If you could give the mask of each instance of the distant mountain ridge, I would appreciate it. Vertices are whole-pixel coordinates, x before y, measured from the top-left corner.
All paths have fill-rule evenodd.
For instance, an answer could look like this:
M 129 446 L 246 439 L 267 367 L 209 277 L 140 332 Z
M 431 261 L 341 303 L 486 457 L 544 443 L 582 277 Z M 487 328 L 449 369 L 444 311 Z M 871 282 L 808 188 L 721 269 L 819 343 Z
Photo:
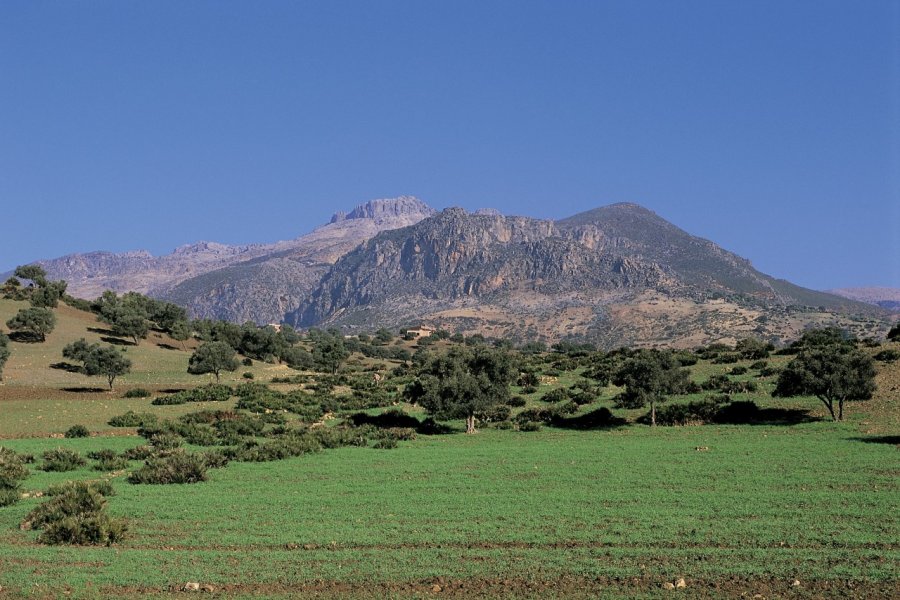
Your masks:
M 180 247 L 170 254 L 156 258 L 143 251 L 116 254 L 97 252 L 41 261 L 52 278 L 66 279 L 73 294 L 91 298 L 106 289 L 139 291 L 187 306 L 192 316 L 262 323 L 286 322 L 298 326 L 339 326 L 352 332 L 425 323 L 467 333 L 477 332 L 520 339 L 586 338 L 606 346 L 663 344 L 687 346 L 751 335 L 777 341 L 795 338 L 806 326 L 827 325 L 843 326 L 865 337 L 886 332 L 888 314 L 877 307 L 777 280 L 756 270 L 749 261 L 707 240 L 691 235 L 639 205 L 626 203 L 605 206 L 556 221 L 502 215 L 497 210 L 449 208 L 439 213 L 412 196 L 369 201 L 347 212 L 336 212 L 329 223 L 291 241 L 233 246 L 204 241 Z
M 843 288 L 839 289 L 828 290 L 829 293 L 850 299 L 875 305 L 894 312 L 900 312 L 900 288 L 882 287 L 874 287 Z

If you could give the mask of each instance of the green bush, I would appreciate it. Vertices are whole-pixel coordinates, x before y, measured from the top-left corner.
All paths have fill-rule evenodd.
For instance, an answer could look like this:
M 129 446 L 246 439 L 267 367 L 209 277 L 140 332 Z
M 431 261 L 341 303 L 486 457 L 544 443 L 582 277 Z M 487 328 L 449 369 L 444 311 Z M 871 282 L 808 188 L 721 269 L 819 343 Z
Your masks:
M 14 504 L 18 502 L 21 498 L 21 494 L 18 489 L 0 488 L 0 508 Z
M 891 349 L 886 349 L 881 351 L 874 355 L 874 359 L 881 362 L 890 363 L 894 362 L 900 359 L 900 354 L 897 350 Z
M 44 496 L 51 497 L 58 496 L 67 492 L 75 488 L 89 487 L 105 497 L 110 497 L 115 495 L 115 491 L 109 481 L 101 479 L 93 481 L 69 481 L 52 485 L 44 492 Z
M 19 491 L 21 482 L 28 477 L 29 473 L 22 456 L 11 450 L 0 447 L 0 507 L 13 504 L 20 499 L 20 493 Z
M 154 425 L 158 423 L 158 419 L 157 415 L 150 413 L 136 413 L 133 411 L 129 411 L 123 414 L 115 416 L 108 421 L 108 425 L 115 427 L 145 427 L 150 425 Z
M 75 470 L 87 464 L 86 460 L 76 451 L 62 448 L 46 451 L 41 455 L 44 461 L 40 468 L 44 471 L 51 472 L 65 472 Z
M 376 449 L 396 449 L 398 446 L 398 441 L 392 438 L 380 438 L 371 446 Z
M 564 401 L 569 400 L 570 396 L 569 391 L 564 388 L 556 388 L 543 395 L 540 399 L 544 402 L 553 404 Z
M 125 469 L 129 466 L 129 462 L 127 458 L 123 456 L 116 456 L 116 457 L 100 459 L 93 465 L 92 469 L 97 471 L 108 472 L 119 471 Z
M 542 430 L 542 423 L 533 421 L 526 421 L 519 424 L 519 431 L 526 432 L 534 432 Z
M 126 450 L 121 455 L 130 460 L 145 460 L 153 454 L 153 449 L 147 445 L 139 445 Z
M 768 362 L 764 360 L 758 360 L 750 365 L 750 369 L 755 370 L 760 370 L 764 369 L 768 366 Z
M 129 475 L 128 481 L 133 484 L 182 484 L 203 482 L 207 479 L 206 471 L 207 466 L 203 456 L 189 453 L 179 450 L 175 450 L 165 455 L 151 456 L 147 459 L 144 465 Z
M 730 374 L 735 376 L 740 375 L 746 374 L 748 372 L 748 368 L 744 366 L 736 366 L 731 369 Z
M 243 379 L 252 380 L 255 378 L 254 374 L 251 372 L 245 372 L 241 375 Z
M 145 389 L 141 388 L 136 388 L 126 391 L 123 395 L 124 398 L 145 398 L 151 396 L 151 392 Z
M 527 402 L 526 399 L 520 396 L 513 396 L 506 402 L 507 406 L 514 407 L 521 407 L 525 406 Z
M 77 424 L 70 427 L 65 433 L 65 438 L 84 438 L 90 436 L 90 431 L 83 425 Z
M 104 496 L 94 483 L 82 482 L 70 482 L 56 489 L 50 499 L 32 510 L 26 517 L 22 525 L 22 529 L 42 529 L 37 541 L 47 544 L 109 545 L 122 539 L 128 527 L 124 521 L 109 517 L 106 513 L 106 502 Z
M 173 450 L 180 447 L 183 442 L 183 438 L 178 434 L 166 432 L 160 432 L 151 436 L 148 441 L 153 448 L 157 450 Z

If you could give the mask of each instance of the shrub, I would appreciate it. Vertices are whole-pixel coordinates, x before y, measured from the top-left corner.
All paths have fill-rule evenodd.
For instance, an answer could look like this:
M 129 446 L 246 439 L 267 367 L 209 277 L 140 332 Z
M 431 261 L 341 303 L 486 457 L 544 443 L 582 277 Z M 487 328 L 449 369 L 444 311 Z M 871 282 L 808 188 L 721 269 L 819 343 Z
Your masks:
M 534 432 L 542 430 L 542 423 L 533 421 L 527 421 L 519 424 L 519 431 L 526 432 Z
M 681 404 L 668 404 L 657 409 L 656 422 L 660 425 L 679 425 L 700 424 L 712 422 L 722 403 L 728 401 L 728 397 L 716 396 L 697 401 Z M 640 418 L 639 422 L 650 422 L 649 414 Z
M 502 430 L 510 430 L 515 429 L 515 424 L 510 421 L 500 421 L 493 425 L 495 429 Z
M 528 395 L 535 393 L 539 390 L 536 386 L 526 386 L 521 389 L 521 393 Z
M 746 374 L 748 372 L 748 368 L 744 366 L 736 366 L 731 369 L 730 374 L 735 376 L 740 375 Z
M 139 445 L 124 451 L 121 455 L 130 460 L 145 460 L 153 454 L 153 449 L 147 445 Z
M 886 349 L 881 351 L 874 355 L 875 360 L 877 360 L 881 362 L 890 363 L 894 362 L 900 359 L 900 354 L 897 350 L 891 349 Z
M 557 415 L 570 415 L 578 412 L 580 406 L 575 402 L 570 400 L 570 401 L 562 403 L 552 408 Z
M 721 354 L 712 360 L 712 364 L 732 364 L 738 362 L 741 358 L 741 356 L 737 354 Z
M 515 408 L 525 406 L 526 402 L 525 398 L 521 396 L 514 396 L 506 401 L 506 405 Z
M 372 448 L 379 449 L 396 449 L 398 446 L 398 441 L 392 438 L 379 438 L 375 443 Z
M 548 392 L 541 397 L 541 401 L 548 403 L 555 403 L 564 401 L 569 399 L 569 391 L 564 388 L 557 388 Z
M 244 358 L 241 363 L 243 366 L 247 366 L 248 367 L 253 365 L 253 360 L 250 358 Z
M 129 475 L 128 481 L 133 484 L 182 484 L 202 482 L 207 479 L 206 471 L 207 467 L 205 460 L 202 456 L 185 452 L 181 450 L 175 450 L 165 455 L 148 457 L 144 465 Z
M 201 453 L 201 456 L 204 463 L 208 469 L 223 468 L 228 464 L 229 460 L 228 456 L 221 450 L 212 450 Z
M 101 459 L 93 466 L 93 470 L 107 472 L 119 471 L 127 468 L 129 465 L 128 459 L 123 456 L 116 456 L 116 457 Z
M 249 380 L 253 380 L 255 377 L 253 373 L 251 372 L 245 372 L 242 374 L 242 378 Z
M 183 442 L 182 436 L 174 433 L 162 432 L 154 434 L 149 438 L 149 442 L 152 447 L 157 450 L 173 450 L 180 447 Z
M 19 500 L 20 496 L 19 490 L 21 481 L 28 477 L 29 472 L 22 457 L 13 451 L 0 447 L 0 507 L 13 504 Z
M 87 464 L 86 460 L 76 451 L 60 448 L 53 450 L 46 451 L 41 455 L 44 461 L 40 469 L 49 472 L 65 472 L 75 470 Z
M 114 496 L 115 492 L 110 482 L 102 479 L 93 481 L 68 481 L 63 483 L 51 485 L 44 493 L 44 496 L 51 497 L 60 495 L 72 489 L 86 486 L 92 488 L 103 496 L 108 497 Z
M 759 360 L 751 364 L 749 368 L 755 370 L 760 370 L 764 369 L 768 366 L 768 362 L 764 360 Z
M 84 438 L 90 436 L 90 431 L 83 425 L 77 424 L 70 427 L 65 433 L 65 438 Z
M 124 398 L 145 398 L 151 396 L 151 392 L 145 389 L 141 388 L 136 388 L 126 391 L 123 395 Z
M 763 378 L 775 376 L 780 374 L 781 370 L 780 368 L 767 366 L 759 370 L 759 376 Z
M 158 422 L 158 418 L 155 414 L 149 413 L 137 413 L 129 411 L 123 414 L 115 416 L 108 421 L 108 425 L 115 427 L 145 427 L 151 425 L 156 425 Z
M 82 482 L 70 482 L 57 487 L 49 500 L 38 506 L 27 515 L 22 525 L 22 529 L 43 529 L 37 541 L 47 544 L 109 545 L 122 539 L 127 530 L 127 525 L 124 521 L 109 517 L 106 512 L 106 503 L 100 486 L 94 483 Z
M 477 419 L 485 423 L 492 422 L 498 422 L 508 420 L 511 414 L 511 410 L 509 406 L 504 404 L 500 404 L 489 408 L 488 410 L 482 411 L 475 415 Z

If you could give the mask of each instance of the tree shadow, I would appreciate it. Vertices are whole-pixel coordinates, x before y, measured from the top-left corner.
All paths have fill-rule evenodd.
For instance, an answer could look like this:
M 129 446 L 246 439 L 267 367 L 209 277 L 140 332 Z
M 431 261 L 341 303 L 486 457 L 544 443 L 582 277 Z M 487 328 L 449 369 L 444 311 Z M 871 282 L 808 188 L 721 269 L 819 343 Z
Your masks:
M 117 335 L 113 330 L 99 327 L 90 327 L 86 330 L 93 333 L 101 334 L 99 335 L 113 336 Z
M 39 334 L 35 334 L 30 332 L 20 331 L 15 331 L 8 334 L 9 339 L 14 342 L 23 343 L 41 343 L 44 341 Z
M 80 366 L 76 365 L 66 362 L 59 362 L 48 365 L 51 369 L 63 370 L 72 373 L 81 373 L 82 369 Z
M 127 340 L 120 338 L 114 337 L 104 336 L 99 339 L 104 342 L 114 345 L 123 346 L 137 346 L 133 341 Z
M 181 392 L 186 390 L 183 388 L 166 388 L 168 389 L 163 389 L 159 390 L 159 393 L 166 394 L 173 394 Z
M 157 347 L 167 350 L 180 350 L 180 348 L 175 347 L 169 344 L 163 343 L 156 343 Z
M 625 419 L 614 416 L 609 409 L 602 407 L 585 414 L 573 417 L 556 417 L 549 423 L 553 427 L 566 429 L 581 430 L 611 429 L 624 426 L 628 423 Z
M 813 416 L 808 409 L 766 408 L 759 408 L 753 401 L 737 401 L 725 406 L 715 415 L 714 422 L 720 424 L 757 425 L 774 425 L 789 426 L 822 421 L 820 417 Z
M 896 445 L 900 446 L 900 435 L 882 435 L 880 436 L 873 436 L 865 437 L 861 436 L 849 438 L 849 439 L 865 443 L 879 444 Z
M 81 386 L 83 387 L 72 387 L 62 388 L 62 390 L 66 392 L 77 393 L 95 393 L 106 392 L 109 390 L 106 388 L 90 387 Z
M 392 410 L 376 415 L 372 415 L 362 412 L 355 413 L 349 416 L 348 420 L 353 426 L 372 425 L 379 428 L 406 428 L 415 429 L 417 433 L 424 435 L 441 435 L 455 432 L 455 429 L 447 425 L 439 423 L 430 417 L 422 421 L 417 418 L 399 410 Z

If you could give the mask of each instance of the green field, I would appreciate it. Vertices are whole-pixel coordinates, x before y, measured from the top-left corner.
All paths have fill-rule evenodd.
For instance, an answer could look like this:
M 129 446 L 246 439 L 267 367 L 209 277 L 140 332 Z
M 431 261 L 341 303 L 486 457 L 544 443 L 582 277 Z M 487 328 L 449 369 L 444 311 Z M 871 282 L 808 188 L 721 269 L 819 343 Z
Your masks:
M 536 433 L 484 428 L 477 434 L 420 435 L 392 450 L 340 448 L 269 463 L 236 463 L 211 471 L 209 481 L 192 485 L 131 485 L 119 474 L 111 478 L 117 494 L 109 499 L 109 512 L 129 522 L 128 538 L 112 547 L 46 546 L 36 543 L 36 532 L 19 530 L 19 523 L 42 499 L 30 497 L 0 511 L 0 597 L 119 597 L 173 594 L 187 582 L 211 584 L 219 596 L 364 598 L 461 597 L 684 597 L 900 598 L 900 468 L 896 423 L 895 366 L 879 380 L 885 391 L 870 403 L 855 405 L 845 424 L 815 419 L 823 414 L 816 399 L 773 400 L 763 391 L 753 396 L 762 406 L 808 410 L 810 418 L 792 425 L 715 425 L 652 428 L 631 423 L 611 429 L 583 431 L 546 427 Z M 28 454 L 63 446 L 85 452 L 105 448 L 121 450 L 144 443 L 131 429 L 113 430 L 104 421 L 129 409 L 173 416 L 204 407 L 198 404 L 155 408 L 148 399 L 122 400 L 120 392 L 134 383 L 148 381 L 157 389 L 206 381 L 180 372 L 188 353 L 143 344 L 147 364 L 115 392 L 61 392 L 62 387 L 87 384 L 83 376 L 62 372 L 67 381 L 26 383 L 25 358 L 51 348 L 16 344 L 9 365 L 17 376 L 0 387 L 0 432 L 5 446 Z M 67 473 L 46 473 L 33 468 L 23 487 L 30 495 L 62 481 L 108 476 L 86 468 Z M 100 434 L 84 439 L 48 438 L 77 422 Z M 529 406 L 554 385 L 571 384 L 576 378 L 570 371 L 528 398 Z M 693 369 L 700 379 L 732 367 L 701 362 Z M 162 375 L 151 370 L 155 355 L 170 361 Z M 588 411 L 607 405 L 616 390 L 610 387 Z M 674 592 L 661 587 L 683 576 L 688 587 Z M 613 411 L 631 422 L 645 411 Z M 253 367 L 262 379 L 272 366 L 259 363 Z

